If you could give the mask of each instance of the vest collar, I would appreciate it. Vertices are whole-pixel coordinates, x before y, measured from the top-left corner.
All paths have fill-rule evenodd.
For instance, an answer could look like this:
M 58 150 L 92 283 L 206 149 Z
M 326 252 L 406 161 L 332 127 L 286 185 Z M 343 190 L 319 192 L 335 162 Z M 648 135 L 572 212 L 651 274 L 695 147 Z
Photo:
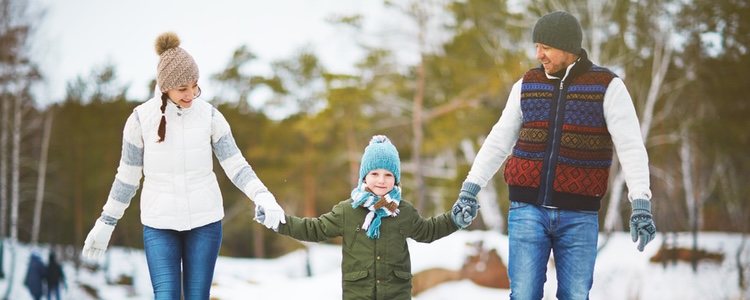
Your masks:
M 178 116 L 182 116 L 188 114 L 196 103 L 195 103 L 197 99 L 194 99 L 194 104 L 187 108 L 179 106 L 178 104 L 171 99 L 167 97 L 167 111 L 174 111 Z

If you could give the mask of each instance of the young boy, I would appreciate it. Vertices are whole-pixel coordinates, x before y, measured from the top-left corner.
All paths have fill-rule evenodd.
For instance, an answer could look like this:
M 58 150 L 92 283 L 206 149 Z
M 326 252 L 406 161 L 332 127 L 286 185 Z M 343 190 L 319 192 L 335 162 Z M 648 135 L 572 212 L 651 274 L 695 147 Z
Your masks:
M 411 238 L 420 242 L 431 242 L 448 235 L 459 229 L 468 227 L 476 216 L 479 207 L 475 201 L 460 200 L 455 203 L 452 210 L 431 218 L 422 218 L 411 204 L 401 200 L 400 177 L 400 160 L 396 149 L 385 135 L 374 136 L 365 150 L 361 160 L 358 186 L 351 192 L 351 198 L 335 205 L 331 211 L 316 218 L 302 218 L 286 215 L 286 224 L 281 224 L 278 228 L 278 232 L 300 240 L 311 241 L 323 241 L 333 237 L 343 236 L 342 255 L 342 277 L 343 299 L 411 299 L 411 269 L 407 238 Z M 256 220 L 263 222 L 265 216 L 263 208 L 256 210 Z

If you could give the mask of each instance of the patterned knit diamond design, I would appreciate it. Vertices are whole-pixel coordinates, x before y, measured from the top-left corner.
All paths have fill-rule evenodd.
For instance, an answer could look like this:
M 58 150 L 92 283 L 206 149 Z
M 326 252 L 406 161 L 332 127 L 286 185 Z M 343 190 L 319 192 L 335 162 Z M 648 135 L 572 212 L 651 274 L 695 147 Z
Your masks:
M 505 166 L 504 175 L 513 196 L 516 189 L 524 192 L 514 194 L 535 197 L 542 188 L 542 177 L 551 170 L 555 173 L 552 184 L 555 194 L 553 204 L 562 208 L 577 207 L 568 203 L 579 197 L 588 200 L 598 201 L 606 192 L 613 151 L 612 141 L 607 129 L 603 109 L 603 102 L 607 87 L 616 75 L 605 68 L 593 66 L 588 70 L 566 81 L 564 90 L 559 90 L 559 80 L 548 79 L 541 68 L 532 69 L 524 75 L 521 91 L 521 106 L 523 121 L 518 140 Z M 534 199 L 510 199 L 516 201 L 534 202 Z M 555 111 L 559 111 L 562 115 L 555 119 Z M 555 163 L 545 166 L 545 159 Z

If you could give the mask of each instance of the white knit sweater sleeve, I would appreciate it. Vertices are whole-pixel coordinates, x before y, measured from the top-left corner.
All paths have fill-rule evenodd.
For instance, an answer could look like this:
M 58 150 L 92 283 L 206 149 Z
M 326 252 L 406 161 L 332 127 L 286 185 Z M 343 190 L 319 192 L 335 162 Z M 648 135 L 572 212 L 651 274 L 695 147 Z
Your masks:
M 116 175 L 102 213 L 100 220 L 107 224 L 114 225 L 123 215 L 139 187 L 142 177 L 144 148 L 141 127 L 137 112 L 134 111 L 127 120 L 123 132 L 123 136 L 121 157 Z
M 467 176 L 466 181 L 478 184 L 481 187 L 485 187 L 490 179 L 493 177 L 505 160 L 511 153 L 513 147 L 518 137 L 523 118 L 520 103 L 522 79 L 516 82 L 512 88 L 504 109 L 498 121 L 491 130 L 480 149 L 475 159 Z
M 239 149 L 232 135 L 230 127 L 223 115 L 216 108 L 212 107 L 212 143 L 213 151 L 225 172 L 232 182 L 236 186 L 253 201 L 258 193 L 269 191 L 258 177 Z
M 639 199 L 650 200 L 651 197 L 648 158 L 635 108 L 632 100 L 621 78 L 614 78 L 610 83 L 603 100 L 605 120 L 624 174 L 628 190 L 628 200 Z

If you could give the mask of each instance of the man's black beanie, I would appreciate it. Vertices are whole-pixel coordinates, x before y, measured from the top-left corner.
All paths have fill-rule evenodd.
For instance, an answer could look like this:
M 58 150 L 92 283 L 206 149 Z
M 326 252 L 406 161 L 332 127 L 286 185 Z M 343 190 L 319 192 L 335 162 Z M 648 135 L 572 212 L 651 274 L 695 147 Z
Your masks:
M 537 22 L 533 30 L 533 42 L 547 45 L 574 54 L 579 55 L 582 42 L 582 29 L 577 19 L 572 15 L 563 11 L 556 11 L 543 16 Z

